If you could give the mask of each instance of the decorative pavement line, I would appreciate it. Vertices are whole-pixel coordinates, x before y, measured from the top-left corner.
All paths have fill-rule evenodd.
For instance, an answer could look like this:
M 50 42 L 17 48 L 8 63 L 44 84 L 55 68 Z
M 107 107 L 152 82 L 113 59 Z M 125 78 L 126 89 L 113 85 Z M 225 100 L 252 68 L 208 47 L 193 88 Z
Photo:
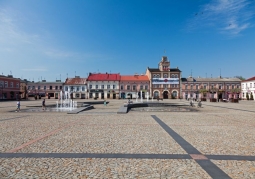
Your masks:
M 16 119 L 26 117 L 30 115 L 25 115 L 27 116 L 22 116 L 10 118 L 2 119 L 0 121 L 3 121 Z
M 186 154 L 131 154 L 111 153 L 64 153 L 0 153 L 0 158 L 117 158 L 136 159 L 192 159 L 190 155 Z
M 207 155 L 187 154 L 133 154 L 113 153 L 0 153 L 0 158 L 115 158 L 136 159 L 185 159 L 204 160 L 208 159 L 213 160 L 236 160 L 255 161 L 255 156 L 248 156 L 228 155 Z
M 223 171 L 212 162 L 205 156 L 183 138 L 178 134 L 162 121 L 155 115 L 151 115 L 151 116 L 174 140 L 197 162 L 212 178 L 230 179 L 230 177 Z
M 66 128 L 79 122 L 78 121 L 71 123 L 70 123 L 66 125 L 51 132 L 45 135 L 38 138 L 32 140 L 17 147 L 6 152 L 8 153 L 12 153 L 16 152 L 21 149 L 40 140 L 45 138 L 56 133 L 61 130 Z

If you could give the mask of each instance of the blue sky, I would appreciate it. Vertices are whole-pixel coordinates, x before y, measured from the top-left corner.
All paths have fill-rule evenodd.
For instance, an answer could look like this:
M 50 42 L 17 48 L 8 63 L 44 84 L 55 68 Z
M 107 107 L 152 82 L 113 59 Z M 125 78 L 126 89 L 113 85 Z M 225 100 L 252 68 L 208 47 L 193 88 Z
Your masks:
M 72 78 L 75 74 L 85 78 L 89 72 L 118 73 L 125 75 L 137 73 L 145 73 L 146 67 L 157 68 L 158 63 L 163 55 L 168 56 L 172 68 L 179 67 L 183 77 L 189 76 L 192 72 L 193 76 L 210 77 L 216 77 L 220 75 L 220 70 L 223 77 L 232 77 L 238 75 L 248 78 L 255 75 L 255 0 L 197 0 L 193 1 L 187 0 L 156 0 L 81 0 L 72 1 L 58 0 L 15 0 L 0 0 L 0 73 L 6 75 L 11 73 L 16 77 L 24 78 L 36 81 L 43 79 L 50 81 L 60 79 L 64 80 L 67 76 Z

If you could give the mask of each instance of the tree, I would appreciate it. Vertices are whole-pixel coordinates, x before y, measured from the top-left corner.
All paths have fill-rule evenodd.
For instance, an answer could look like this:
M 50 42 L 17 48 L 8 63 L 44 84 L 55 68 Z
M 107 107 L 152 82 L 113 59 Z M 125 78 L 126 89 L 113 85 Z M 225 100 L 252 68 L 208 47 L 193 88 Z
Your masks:
M 241 76 L 235 76 L 233 77 L 237 78 L 241 80 L 245 80 L 245 78 Z
M 253 93 L 251 93 L 250 100 L 254 100 L 253 95 Z
M 247 92 L 246 95 L 246 99 L 249 100 L 249 96 Z
M 204 96 L 208 91 L 205 89 L 200 89 L 199 92 L 200 94 L 201 92 L 202 96 L 201 98 L 204 98 Z

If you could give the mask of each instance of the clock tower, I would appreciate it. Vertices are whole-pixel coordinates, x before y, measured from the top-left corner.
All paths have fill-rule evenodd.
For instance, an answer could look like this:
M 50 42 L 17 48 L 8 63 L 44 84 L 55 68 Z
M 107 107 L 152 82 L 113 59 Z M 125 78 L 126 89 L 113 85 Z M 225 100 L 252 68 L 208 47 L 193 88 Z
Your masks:
M 170 71 L 170 61 L 168 61 L 167 56 L 163 56 L 161 61 L 159 63 L 159 70 L 162 71 Z

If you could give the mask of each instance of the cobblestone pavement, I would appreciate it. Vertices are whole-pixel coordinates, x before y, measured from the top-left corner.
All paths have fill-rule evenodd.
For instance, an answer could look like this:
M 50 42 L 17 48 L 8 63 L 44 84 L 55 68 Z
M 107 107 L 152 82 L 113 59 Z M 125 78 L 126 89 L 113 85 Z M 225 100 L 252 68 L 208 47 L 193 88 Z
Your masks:
M 29 112 L 25 111 L 41 104 L 41 100 L 31 101 L 21 101 L 21 112 L 15 112 L 16 102 L 0 102 L 0 178 L 251 178 L 255 178 L 255 101 L 240 101 L 240 103 L 219 103 L 203 102 L 202 108 L 193 108 L 198 111 L 186 112 L 152 112 L 130 111 L 126 114 L 116 114 L 119 108 L 126 100 L 110 100 L 108 105 L 98 104 L 94 105 L 94 109 L 75 114 L 68 114 L 64 112 Z M 189 101 L 171 100 L 163 100 L 164 103 L 188 105 Z M 46 100 L 46 105 L 56 104 L 55 100 Z M 88 100 L 78 100 L 78 102 L 87 102 Z

